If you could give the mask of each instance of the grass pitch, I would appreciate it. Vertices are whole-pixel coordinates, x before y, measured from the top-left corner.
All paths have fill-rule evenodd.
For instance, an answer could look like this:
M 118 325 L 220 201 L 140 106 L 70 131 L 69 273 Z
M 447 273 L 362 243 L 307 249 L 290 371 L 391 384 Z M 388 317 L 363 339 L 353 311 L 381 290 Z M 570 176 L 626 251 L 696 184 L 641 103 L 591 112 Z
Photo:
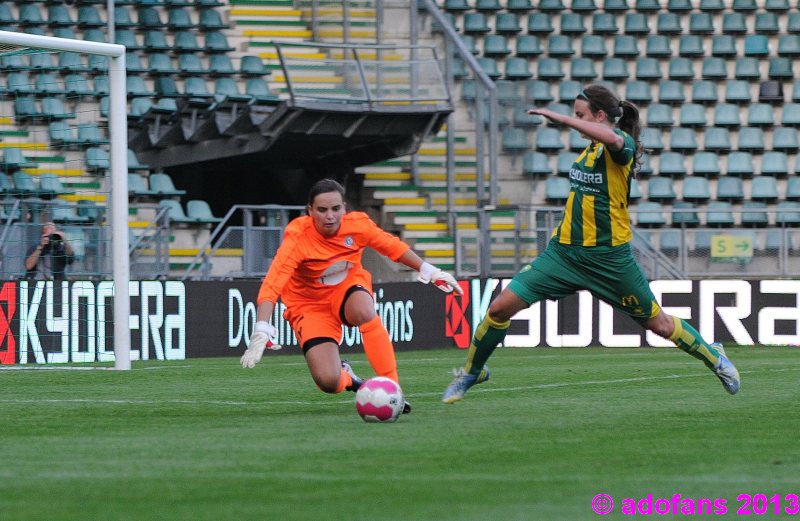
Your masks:
M 131 372 L 46 370 L 0 371 L 2 443 L 0 509 L 3 520 L 217 520 L 250 519 L 273 520 L 361 519 L 396 520 L 549 520 L 628 519 L 618 511 L 622 500 L 652 497 L 725 498 L 732 520 L 742 494 L 780 495 L 783 516 L 787 494 L 800 494 L 800 422 L 798 418 L 800 349 L 747 347 L 727 349 L 742 374 L 742 389 L 738 396 L 727 396 L 718 380 L 700 362 L 674 349 L 499 349 L 490 361 L 493 379 L 472 389 L 463 402 L 449 406 L 440 403 L 441 392 L 450 380 L 449 370 L 463 363 L 464 352 L 449 350 L 402 353 L 398 356 L 403 387 L 415 410 L 394 424 L 364 424 L 355 413 L 352 394 L 326 395 L 316 389 L 300 356 L 267 356 L 255 370 L 242 370 L 236 358 L 136 363 Z M 591 510 L 592 497 L 608 493 L 616 503 L 611 515 L 600 517 Z M 362 355 L 345 355 L 362 376 L 372 373 Z M 772 503 L 767 517 L 774 518 Z

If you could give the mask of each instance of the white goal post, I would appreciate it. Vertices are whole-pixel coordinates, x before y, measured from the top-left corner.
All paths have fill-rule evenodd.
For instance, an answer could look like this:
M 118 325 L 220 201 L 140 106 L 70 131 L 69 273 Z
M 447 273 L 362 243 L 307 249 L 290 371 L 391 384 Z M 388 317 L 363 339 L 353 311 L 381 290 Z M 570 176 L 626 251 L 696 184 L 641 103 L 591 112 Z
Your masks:
M 4 31 L 0 31 L 0 54 L 36 50 L 72 52 L 101 55 L 110 58 L 109 75 L 109 117 L 111 194 L 110 203 L 111 227 L 112 273 L 114 286 L 113 303 L 114 326 L 113 331 L 114 367 L 118 370 L 130 370 L 131 333 L 129 325 L 130 309 L 129 281 L 130 277 L 128 221 L 128 210 L 127 119 L 125 46 L 120 45 Z

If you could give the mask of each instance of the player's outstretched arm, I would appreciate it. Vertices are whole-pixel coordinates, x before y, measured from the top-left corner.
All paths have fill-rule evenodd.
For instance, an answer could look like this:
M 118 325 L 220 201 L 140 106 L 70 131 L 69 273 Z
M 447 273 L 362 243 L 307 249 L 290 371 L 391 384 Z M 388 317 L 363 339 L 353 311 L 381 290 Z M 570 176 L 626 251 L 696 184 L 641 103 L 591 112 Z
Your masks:
M 277 338 L 277 330 L 271 323 L 264 321 L 258 321 L 255 325 L 253 334 L 250 336 L 249 346 L 240 359 L 241 365 L 245 368 L 253 368 L 261 359 L 265 349 L 276 350 L 280 350 L 282 346 L 271 341 Z

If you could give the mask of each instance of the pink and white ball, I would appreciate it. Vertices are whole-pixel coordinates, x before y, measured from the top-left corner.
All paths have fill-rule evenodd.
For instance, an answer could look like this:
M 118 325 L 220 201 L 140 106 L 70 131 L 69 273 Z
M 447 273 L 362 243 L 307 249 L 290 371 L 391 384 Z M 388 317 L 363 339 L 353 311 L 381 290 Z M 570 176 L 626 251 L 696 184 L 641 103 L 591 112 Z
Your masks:
M 356 393 L 356 409 L 358 413 L 365 422 L 378 423 L 393 422 L 397 420 L 402 413 L 405 401 L 402 389 L 397 383 L 387 377 L 373 377 L 363 382 Z

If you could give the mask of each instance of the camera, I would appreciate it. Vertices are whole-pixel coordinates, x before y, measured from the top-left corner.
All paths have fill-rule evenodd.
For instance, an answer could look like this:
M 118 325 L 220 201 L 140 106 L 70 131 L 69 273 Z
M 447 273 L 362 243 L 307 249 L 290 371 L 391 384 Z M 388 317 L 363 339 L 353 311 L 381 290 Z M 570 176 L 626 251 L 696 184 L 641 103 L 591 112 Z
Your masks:
M 61 240 L 61 236 L 57 234 L 51 234 L 49 237 L 50 242 L 54 244 L 59 243 Z

